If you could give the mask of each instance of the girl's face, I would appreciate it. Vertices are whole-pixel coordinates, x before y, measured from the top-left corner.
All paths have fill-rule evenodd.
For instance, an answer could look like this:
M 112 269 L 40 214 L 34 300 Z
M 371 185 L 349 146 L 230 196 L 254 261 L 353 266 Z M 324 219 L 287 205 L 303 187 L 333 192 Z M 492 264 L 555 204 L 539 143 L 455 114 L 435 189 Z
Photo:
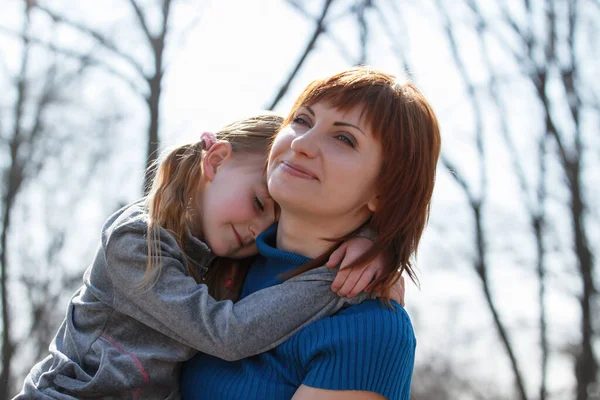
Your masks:
M 355 228 L 366 220 L 377 207 L 376 181 L 382 161 L 382 152 L 380 144 L 373 136 L 371 128 L 361 116 L 362 107 L 357 107 L 345 112 L 331 107 L 327 102 L 319 102 L 310 106 L 301 107 L 296 111 L 292 122 L 278 133 L 271 150 L 267 172 L 269 192 L 282 208 L 282 218 L 286 210 L 295 210 L 308 216 L 317 217 L 323 222 L 330 221 L 334 224 Z
M 232 154 L 230 145 L 225 142 L 217 142 L 210 149 L 203 160 L 204 169 L 200 186 L 197 193 L 196 208 L 200 210 L 200 225 L 195 227 L 199 234 L 216 255 L 234 258 L 243 258 L 257 254 L 255 242 L 256 237 L 275 222 L 275 204 L 268 193 L 264 173 L 265 156 L 258 154 L 246 153 Z

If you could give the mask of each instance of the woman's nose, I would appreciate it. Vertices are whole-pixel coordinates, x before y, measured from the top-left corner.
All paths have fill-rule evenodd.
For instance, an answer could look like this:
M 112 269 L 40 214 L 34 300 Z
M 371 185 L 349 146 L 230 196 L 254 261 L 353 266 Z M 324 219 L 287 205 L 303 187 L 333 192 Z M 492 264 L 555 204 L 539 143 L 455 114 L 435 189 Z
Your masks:
M 307 157 L 312 158 L 316 156 L 318 152 L 318 136 L 316 131 L 314 127 L 298 136 L 292 141 L 291 145 L 291 149 L 296 153 L 304 155 Z

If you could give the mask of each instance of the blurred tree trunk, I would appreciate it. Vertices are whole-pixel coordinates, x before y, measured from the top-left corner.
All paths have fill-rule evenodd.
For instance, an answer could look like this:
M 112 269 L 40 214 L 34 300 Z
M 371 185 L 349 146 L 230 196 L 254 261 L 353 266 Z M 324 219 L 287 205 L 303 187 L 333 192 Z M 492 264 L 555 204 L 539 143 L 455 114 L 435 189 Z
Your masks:
M 522 9 L 513 12 L 505 1 L 499 4 L 504 23 L 518 41 L 519 48 L 511 48 L 498 29 L 484 17 L 475 0 L 468 0 L 467 4 L 485 24 L 485 31 L 507 47 L 507 52 L 522 69 L 523 74 L 535 90 L 544 118 L 543 125 L 547 135 L 552 139 L 557 149 L 557 159 L 563 170 L 567 183 L 566 188 L 569 192 L 568 207 L 571 224 L 571 243 L 577 263 L 577 269 L 582 289 L 579 298 L 581 313 L 581 331 L 580 348 L 575 356 L 576 400 L 586 400 L 597 379 L 598 363 L 593 346 L 595 322 L 593 312 L 597 290 L 595 286 L 595 265 L 590 246 L 587 219 L 589 209 L 583 178 L 587 150 L 584 135 L 584 113 L 594 111 L 593 99 L 598 90 L 595 80 L 584 83 L 586 70 L 593 70 L 595 60 L 587 46 L 595 44 L 582 39 L 589 22 L 597 21 L 600 16 L 596 3 L 583 0 L 562 1 L 550 0 L 534 2 L 523 0 Z M 547 360 L 547 341 L 542 338 L 542 348 L 546 347 L 542 368 L 544 377 Z M 534 230 L 542 229 L 534 219 Z M 545 390 L 543 376 L 541 391 L 542 398 Z M 536 22 L 541 22 L 542 29 L 536 29 Z M 537 268 L 540 278 L 544 273 Z M 557 95 L 556 87 L 562 89 Z M 595 113 L 597 119 L 599 113 L 596 108 Z M 540 286 L 541 296 L 544 289 Z M 520 11 L 524 14 L 515 16 Z M 546 321 L 541 321 L 542 328 Z
M 22 194 L 31 188 L 49 161 L 55 160 L 75 137 L 82 141 L 74 144 L 73 154 L 84 154 L 90 146 L 90 134 L 84 135 L 77 129 L 69 129 L 65 117 L 58 127 L 49 117 L 56 114 L 59 109 L 73 111 L 77 108 L 69 102 L 66 93 L 75 87 L 90 64 L 90 59 L 83 54 L 76 64 L 59 68 L 53 42 L 43 44 L 44 51 L 39 52 L 40 41 L 30 38 L 34 27 L 31 21 L 32 2 L 25 2 L 22 30 L 16 37 L 19 45 L 18 72 L 3 79 L 10 84 L 7 97 L 14 93 L 14 99 L 11 114 L 5 118 L 12 123 L 9 132 L 3 132 L 0 124 L 2 151 L 7 161 L 1 172 L 6 185 L 2 190 L 2 225 L 0 235 L 0 293 L 2 305 L 2 356 L 0 378 L 0 399 L 12 398 L 14 389 L 22 384 L 15 372 L 15 366 L 30 362 L 18 356 L 18 350 L 25 344 L 32 343 L 39 356 L 53 336 L 60 319 L 56 319 L 57 311 L 63 316 L 63 310 L 56 309 L 56 300 L 65 296 L 65 289 L 71 290 L 74 280 L 62 270 L 63 264 L 56 259 L 61 250 L 64 235 L 57 231 L 50 231 L 53 241 L 48 255 L 52 273 L 44 274 L 45 270 L 38 269 L 42 264 L 36 259 L 20 265 L 33 267 L 14 268 L 20 264 L 15 261 L 19 253 L 11 250 L 16 248 L 15 239 L 32 232 L 38 233 L 43 228 L 39 226 L 24 226 L 14 219 L 15 212 L 22 209 L 25 201 Z M 97 157 L 89 161 L 89 171 L 82 168 L 75 169 L 84 176 L 77 188 L 84 188 L 98 162 L 109 154 L 106 150 L 107 136 L 103 136 L 96 151 Z M 11 286 L 17 282 L 26 283 L 26 289 L 32 291 L 26 302 L 20 304 L 19 315 L 13 315 L 15 293 L 11 296 Z M 32 317 L 30 335 L 16 337 L 14 331 L 15 321 L 26 321 L 26 317 Z M 58 216 L 61 232 L 72 229 L 72 224 L 56 209 L 48 210 L 48 215 Z M 63 190 L 72 190 L 64 180 L 69 178 L 69 173 L 61 173 L 57 180 Z M 26 257 L 42 245 L 32 239 L 27 244 Z M 69 155 L 66 170 L 73 169 L 74 156 Z M 37 277 L 36 285 L 26 279 L 27 274 Z M 24 317 L 22 309 L 30 307 L 31 314 Z M 34 207 L 40 207 L 39 198 Z M 89 118 L 90 123 L 95 123 L 94 118 Z M 48 197 L 56 194 L 54 189 Z M 76 206 L 71 203 L 71 212 Z
M 169 20 L 174 0 L 161 0 L 160 15 L 160 25 L 157 33 L 153 33 L 148 23 L 148 19 L 144 10 L 139 4 L 139 0 L 128 0 L 135 14 L 134 26 L 142 32 L 153 60 L 153 71 L 149 73 L 145 71 L 144 62 L 136 59 L 134 56 L 123 51 L 106 35 L 89 27 L 58 14 L 49 8 L 41 5 L 36 6 L 41 10 L 57 21 L 73 28 L 92 39 L 113 55 L 131 66 L 137 76 L 132 78 L 110 66 L 109 62 L 97 62 L 96 66 L 105 67 L 114 76 L 125 82 L 128 86 L 132 88 L 135 94 L 143 98 L 148 108 L 149 122 L 146 140 L 147 151 L 146 156 L 146 167 L 143 185 L 143 191 L 145 195 L 151 186 L 153 174 L 153 166 L 158 156 L 158 150 L 160 143 L 159 133 L 160 123 L 160 103 L 162 92 L 163 79 L 166 72 L 164 53 L 167 44 L 166 40 L 170 30 Z M 145 82 L 144 88 L 139 86 L 139 81 Z
M 479 183 L 471 184 L 464 179 L 457 166 L 446 154 L 442 154 L 442 162 L 452 175 L 465 194 L 472 212 L 474 225 L 476 255 L 473 266 L 482 284 L 485 300 L 493 319 L 494 325 L 510 362 L 515 381 L 516 388 L 520 399 L 524 400 L 528 398 L 525 385 L 525 379 L 515 353 L 508 331 L 500 317 L 498 308 L 491 291 L 491 284 L 489 276 L 487 232 L 484 228 L 484 207 L 488 196 L 487 165 L 488 161 L 484 142 L 484 111 L 473 81 L 468 72 L 465 63 L 460 54 L 459 47 L 454 31 L 454 23 L 442 0 L 436 0 L 436 5 L 441 15 L 445 32 L 450 45 L 451 54 L 467 92 L 468 97 L 474 117 L 474 123 L 475 145 L 477 152 L 479 164 L 477 170 L 479 174 Z
M 26 160 L 22 155 L 22 146 L 34 140 L 38 132 L 26 132 L 22 127 L 25 102 L 28 94 L 27 79 L 27 73 L 30 56 L 30 44 L 27 38 L 30 22 L 29 18 L 30 6 L 25 7 L 25 20 L 22 31 L 23 37 L 20 64 L 20 71 L 16 81 L 16 99 L 13 111 L 13 126 L 8 145 L 9 145 L 10 162 L 8 168 L 4 172 L 7 184 L 3 194 L 2 211 L 2 230 L 0 234 L 0 264 L 1 272 L 0 285 L 2 305 L 2 370 L 0 374 L 0 398 L 5 399 L 9 398 L 9 386 L 11 382 L 11 364 L 15 346 L 11 333 L 11 321 L 9 297 L 7 290 L 8 284 L 8 266 L 9 254 L 7 246 L 8 242 L 8 233 L 11 226 L 11 215 L 16 198 L 25 178 L 24 173 Z
M 517 149 L 517 144 L 511 134 L 507 119 L 503 117 L 500 121 L 500 132 L 507 149 L 517 179 L 522 202 L 527 212 L 536 247 L 535 257 L 536 272 L 538 282 L 539 334 L 541 355 L 540 360 L 540 378 L 539 400 L 545 400 L 547 396 L 547 375 L 549 352 L 546 302 L 546 277 L 547 273 L 546 260 L 546 249 L 544 241 L 544 237 L 546 226 L 546 214 L 545 210 L 547 194 L 546 187 L 547 176 L 546 171 L 547 143 L 550 138 L 547 133 L 542 133 L 538 141 L 537 153 L 532 150 L 531 157 L 526 160 L 519 156 Z M 489 84 L 490 96 L 496 113 L 500 116 L 506 116 L 509 112 L 502 95 L 499 81 L 497 68 L 493 63 L 485 30 L 486 24 L 476 3 L 470 0 L 469 7 L 474 11 L 476 18 L 475 27 L 485 66 L 490 77 Z M 537 159 L 537 184 L 530 184 L 525 173 L 525 161 L 530 162 Z

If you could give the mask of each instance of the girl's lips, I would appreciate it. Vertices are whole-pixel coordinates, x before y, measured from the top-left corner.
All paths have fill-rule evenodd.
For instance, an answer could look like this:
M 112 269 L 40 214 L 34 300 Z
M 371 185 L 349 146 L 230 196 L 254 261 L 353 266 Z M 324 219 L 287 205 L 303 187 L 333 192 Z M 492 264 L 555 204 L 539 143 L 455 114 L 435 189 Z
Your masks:
M 284 171 L 290 174 L 301 178 L 318 180 L 315 174 L 307 169 L 295 164 L 286 161 L 282 161 L 281 166 Z
M 238 233 L 233 225 L 231 225 L 234 233 L 234 235 L 240 247 L 240 248 L 244 247 L 243 242 L 241 237 Z

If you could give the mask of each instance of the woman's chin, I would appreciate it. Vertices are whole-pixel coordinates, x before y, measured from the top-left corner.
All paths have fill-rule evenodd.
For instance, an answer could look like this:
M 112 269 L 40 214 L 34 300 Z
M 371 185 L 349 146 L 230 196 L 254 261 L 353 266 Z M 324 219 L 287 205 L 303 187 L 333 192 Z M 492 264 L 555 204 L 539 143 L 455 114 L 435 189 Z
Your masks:
M 270 195 L 279 205 L 283 210 L 290 207 L 296 207 L 300 205 L 307 204 L 307 199 L 309 203 L 315 197 L 308 195 L 307 191 L 302 188 L 285 181 L 286 180 L 273 179 L 275 180 L 269 180 L 268 186 Z

